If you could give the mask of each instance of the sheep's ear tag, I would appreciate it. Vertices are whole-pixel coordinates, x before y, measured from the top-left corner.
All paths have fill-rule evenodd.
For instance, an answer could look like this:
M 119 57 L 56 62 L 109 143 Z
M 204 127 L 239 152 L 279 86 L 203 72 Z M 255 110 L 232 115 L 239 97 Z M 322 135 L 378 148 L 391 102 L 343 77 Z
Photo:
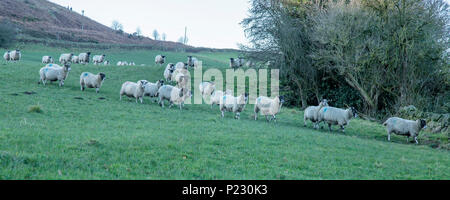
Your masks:
M 52 64 L 49 64 L 49 67 L 52 67 Z
M 84 77 L 87 77 L 88 75 L 88 73 L 84 73 Z
M 223 99 L 226 100 L 226 96 L 223 96 Z
M 261 103 L 261 97 L 259 97 L 258 100 L 259 103 Z
M 324 114 L 326 112 L 328 108 L 325 108 L 324 110 Z

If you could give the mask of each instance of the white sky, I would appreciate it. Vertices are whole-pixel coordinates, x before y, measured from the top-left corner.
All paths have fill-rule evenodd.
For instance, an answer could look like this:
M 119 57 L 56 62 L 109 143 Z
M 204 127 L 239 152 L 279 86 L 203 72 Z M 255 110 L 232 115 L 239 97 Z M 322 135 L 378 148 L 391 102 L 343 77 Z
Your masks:
M 131 33 L 135 32 L 138 26 L 142 31 L 143 35 L 153 38 L 152 35 L 154 29 L 158 30 L 159 34 L 166 33 L 168 41 L 177 41 L 180 37 L 184 36 L 184 29 L 187 27 L 188 44 L 197 47 L 228 48 L 238 49 L 237 43 L 247 43 L 242 27 L 239 23 L 247 16 L 249 5 L 248 0 L 127 0 L 123 1 L 101 0 L 48 0 L 64 7 L 71 6 L 73 10 L 79 13 L 84 9 L 86 16 L 107 26 L 110 27 L 113 20 L 117 20 L 123 24 L 125 32 Z

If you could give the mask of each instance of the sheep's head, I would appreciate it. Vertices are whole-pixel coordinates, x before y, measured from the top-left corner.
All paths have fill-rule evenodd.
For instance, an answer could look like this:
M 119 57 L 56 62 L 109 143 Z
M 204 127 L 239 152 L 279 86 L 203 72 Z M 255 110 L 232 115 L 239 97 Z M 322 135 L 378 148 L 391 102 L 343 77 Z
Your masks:
M 353 107 L 350 108 L 350 109 L 354 118 L 357 118 L 358 117 L 357 112 L 357 110 Z
M 158 88 L 164 85 L 164 80 L 160 79 L 162 80 L 158 80 L 157 84 L 158 86 Z
M 102 57 L 106 57 L 106 55 L 102 55 Z
M 99 75 L 102 81 L 106 78 L 106 75 L 103 73 L 99 73 Z
M 71 71 L 71 63 L 70 62 L 66 62 L 65 61 L 64 66 L 65 71 Z
M 319 105 L 322 106 L 326 107 L 329 106 L 328 102 L 331 102 L 326 99 L 323 99 L 320 103 Z
M 426 129 L 427 128 L 427 124 L 425 120 L 421 119 L 419 120 L 418 121 L 419 125 L 421 129 Z
M 278 97 L 281 104 L 283 104 L 285 101 L 284 96 L 280 96 Z
M 164 55 L 162 55 L 162 58 L 165 59 L 167 57 Z
M 248 93 L 245 93 L 241 95 L 244 97 L 244 103 L 247 104 L 249 95 Z
M 139 88 L 140 86 L 143 90 L 145 86 L 145 85 L 149 82 L 145 80 L 141 80 L 139 81 L 138 82 Z
M 87 52 L 88 57 L 90 54 L 91 56 L 91 52 Z

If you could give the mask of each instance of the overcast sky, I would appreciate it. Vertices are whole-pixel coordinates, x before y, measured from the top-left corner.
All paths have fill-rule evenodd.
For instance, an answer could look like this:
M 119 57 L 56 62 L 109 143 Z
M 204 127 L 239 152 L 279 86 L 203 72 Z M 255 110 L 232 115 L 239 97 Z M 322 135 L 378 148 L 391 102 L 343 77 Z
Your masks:
M 187 27 L 188 44 L 199 47 L 228 48 L 238 48 L 237 43 L 247 43 L 242 27 L 239 23 L 247 16 L 249 5 L 248 0 L 128 0 L 122 1 L 100 0 L 49 0 L 64 7 L 70 6 L 75 11 L 81 13 L 81 10 L 85 10 L 86 16 L 107 26 L 111 26 L 112 20 L 117 20 L 123 24 L 125 32 L 134 33 L 139 26 L 144 35 L 151 37 L 154 29 L 157 29 L 160 34 L 166 33 L 167 37 L 166 40 L 173 41 L 177 41 L 180 37 L 184 36 L 185 27 Z

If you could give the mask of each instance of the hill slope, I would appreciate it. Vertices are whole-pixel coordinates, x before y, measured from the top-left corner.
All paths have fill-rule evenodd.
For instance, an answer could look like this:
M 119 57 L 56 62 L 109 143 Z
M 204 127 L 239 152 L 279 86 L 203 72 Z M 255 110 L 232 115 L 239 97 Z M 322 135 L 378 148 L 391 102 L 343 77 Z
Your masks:
M 118 33 L 110 28 L 97 22 L 61 6 L 45 0 L 2 0 L 0 3 L 0 22 L 10 22 L 16 26 L 20 34 L 20 38 L 25 41 L 34 41 L 37 39 L 47 39 L 60 41 L 81 42 L 98 43 L 121 44 L 134 44 L 154 46 L 156 45 L 160 46 L 162 45 L 166 48 L 170 49 L 179 48 L 193 48 L 180 43 L 157 41 L 144 37 L 141 38 L 133 37 L 126 33 Z

